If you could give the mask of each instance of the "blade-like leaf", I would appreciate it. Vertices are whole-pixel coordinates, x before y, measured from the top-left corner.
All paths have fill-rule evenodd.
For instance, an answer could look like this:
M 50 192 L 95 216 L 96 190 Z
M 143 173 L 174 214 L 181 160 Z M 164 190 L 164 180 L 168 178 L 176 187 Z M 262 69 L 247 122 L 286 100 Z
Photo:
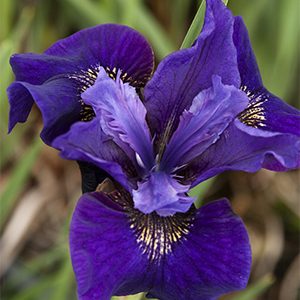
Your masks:
M 205 10 L 206 5 L 205 4 L 205 0 L 203 0 L 200 5 L 198 10 L 188 31 L 186 35 L 180 48 L 181 49 L 187 48 L 191 46 L 200 33 L 202 27 L 204 22 Z M 229 0 L 223 0 L 224 4 L 227 5 L 228 1 Z

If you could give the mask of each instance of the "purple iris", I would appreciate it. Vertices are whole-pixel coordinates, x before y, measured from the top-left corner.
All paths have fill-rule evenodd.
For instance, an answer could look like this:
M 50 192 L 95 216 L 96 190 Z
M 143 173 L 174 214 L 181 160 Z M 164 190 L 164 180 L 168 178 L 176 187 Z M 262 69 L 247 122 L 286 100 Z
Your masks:
M 41 136 L 46 143 L 60 150 L 64 158 L 86 162 L 109 175 L 111 179 L 101 183 L 95 192 L 83 194 L 78 203 L 72 219 L 70 234 L 70 246 L 72 261 L 77 281 L 79 300 L 108 299 L 113 295 L 124 295 L 147 291 L 149 296 L 165 300 L 178 299 L 210 300 L 230 291 L 242 289 L 246 286 L 250 272 L 251 254 L 247 232 L 240 218 L 233 213 L 226 198 L 212 202 L 197 210 L 187 193 L 191 187 L 226 170 L 238 170 L 254 172 L 262 167 L 279 172 L 299 167 L 300 139 L 299 112 L 268 92 L 263 86 L 245 26 L 241 18 L 233 16 L 220 0 L 208 0 L 203 30 L 192 47 L 171 54 L 162 61 L 151 79 L 153 57 L 151 49 L 143 37 L 133 30 L 120 25 L 103 25 L 84 30 L 56 43 L 43 54 L 22 54 L 13 56 L 11 62 L 17 80 L 7 89 L 11 106 L 9 129 L 13 128 L 16 123 L 25 121 L 35 101 L 43 114 L 44 126 Z

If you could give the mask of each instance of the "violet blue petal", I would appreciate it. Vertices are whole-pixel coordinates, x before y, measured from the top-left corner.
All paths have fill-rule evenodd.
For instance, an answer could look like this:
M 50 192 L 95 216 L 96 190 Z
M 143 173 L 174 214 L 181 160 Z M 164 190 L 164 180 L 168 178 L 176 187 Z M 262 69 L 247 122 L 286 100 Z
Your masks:
M 166 151 L 163 155 L 161 165 L 161 170 L 170 171 L 176 167 L 183 165 L 187 163 L 204 152 L 211 144 L 215 143 L 224 130 L 229 124 L 241 111 L 245 109 L 248 103 L 248 98 L 242 91 L 231 85 L 223 85 L 219 76 L 213 76 L 212 81 L 212 87 L 201 92 L 195 97 L 189 110 L 185 110 L 181 116 L 178 128 L 177 128 L 166 147 Z
M 190 183 L 194 186 L 203 181 L 227 170 L 236 170 L 248 172 L 255 172 L 263 168 L 267 168 L 274 171 L 285 171 L 298 168 L 300 165 L 300 142 L 299 138 L 291 134 L 286 134 L 274 133 L 262 130 L 245 125 L 236 119 L 223 133 L 218 141 L 209 148 L 182 171 L 188 183 Z
M 79 300 L 108 300 L 114 295 L 126 295 L 141 292 L 147 292 L 154 297 L 163 300 L 213 300 L 225 293 L 244 288 L 247 283 L 250 271 L 251 259 L 251 254 L 248 236 L 245 228 L 240 218 L 233 214 L 229 203 L 226 199 L 213 202 L 202 207 L 190 219 L 186 217 L 190 222 L 181 236 L 174 240 L 174 230 L 181 230 L 185 225 L 177 220 L 184 220 L 185 214 L 167 218 L 149 215 L 135 215 L 129 212 L 125 212 L 108 197 L 100 193 L 87 193 L 80 198 L 72 218 L 70 233 L 70 244 L 72 263 L 76 277 Z M 142 235 L 143 229 L 147 232 L 147 239 Z M 165 237 L 158 241 L 160 235 Z
M 144 85 L 152 73 L 154 61 L 153 58 L 153 52 L 150 46 L 144 37 L 135 30 L 123 25 L 111 24 L 104 24 L 82 30 L 68 37 L 58 41 L 45 51 L 46 54 L 62 57 L 74 60 L 79 67 L 84 70 L 94 66 L 101 66 L 115 73 L 114 69 L 121 70 L 125 80 L 132 82 L 134 86 Z
M 153 65 L 153 54 L 151 48 L 143 36 L 136 31 L 126 26 L 111 24 L 105 24 L 82 30 L 68 37 L 57 42 L 42 54 L 24 53 L 26 54 L 14 54 L 10 60 L 11 65 L 16 77 L 16 81 L 21 82 L 37 85 L 41 84 L 53 77 L 59 75 L 75 79 L 85 87 L 90 85 L 94 82 L 94 77 L 100 65 L 104 67 L 108 73 L 114 76 L 117 70 L 121 70 L 122 74 L 122 80 L 127 81 L 134 86 L 139 87 L 144 85 L 152 73 Z M 13 83 L 8 90 L 9 99 L 12 106 L 9 123 L 9 130 L 10 132 L 17 122 L 25 122 L 30 112 L 32 106 L 35 100 L 31 95 L 18 84 Z M 77 92 L 72 94 L 75 100 Z M 48 136 L 45 142 L 49 143 Z M 70 117 L 66 115 L 66 120 Z M 56 101 L 55 97 L 52 101 Z
M 136 153 L 139 161 L 141 161 L 141 165 L 150 170 L 154 164 L 154 156 L 151 138 L 148 126 L 146 122 L 146 110 L 135 89 L 128 84 L 123 82 L 117 78 L 116 81 L 110 78 L 101 67 L 96 81 L 94 85 L 89 88 L 82 94 L 82 98 L 85 102 L 93 107 L 96 114 L 99 118 L 103 131 L 109 136 L 111 136 L 118 145 L 124 149 L 133 149 Z
M 71 80 L 61 76 L 55 77 L 41 85 L 35 85 L 24 82 L 17 81 L 12 83 L 7 90 L 10 105 L 9 122 L 9 130 L 10 132 L 17 122 L 25 122 L 30 111 L 34 100 L 41 111 L 43 117 L 44 127 L 41 133 L 41 137 L 46 144 L 50 144 L 55 137 L 67 131 L 72 123 L 76 122 L 79 118 L 81 107 L 78 95 L 77 85 Z
M 132 193 L 135 208 L 144 213 L 147 214 L 151 213 L 155 211 L 161 216 L 167 216 L 175 214 L 177 212 L 187 212 L 195 200 L 194 198 L 187 196 L 190 185 L 183 185 L 178 182 L 171 176 L 163 172 L 152 172 L 147 179 L 142 182 L 139 182 L 137 190 L 133 190 Z
M 78 300 L 110 300 L 113 294 L 117 294 L 119 290 L 124 290 L 125 293 L 131 294 L 149 290 L 151 286 L 150 279 L 147 275 L 147 258 L 142 255 L 138 245 L 133 231 L 129 228 L 130 224 L 128 216 L 108 197 L 100 193 L 87 193 L 82 196 L 78 202 L 72 218 L 70 232 L 70 245 L 71 257 L 77 283 Z
M 246 92 L 249 97 L 249 106 L 241 116 L 241 121 L 251 126 L 256 126 L 263 130 L 275 132 L 296 134 L 295 135 L 300 135 L 300 112 L 269 92 L 264 88 L 257 63 L 250 42 L 246 27 L 241 17 L 235 17 L 234 30 L 233 38 L 237 50 L 238 64 L 241 80 L 242 89 Z
M 236 47 L 237 52 L 238 66 L 240 74 L 242 86 L 248 86 L 251 90 L 255 90 L 263 86 L 262 80 L 256 60 L 255 56 L 252 49 L 247 29 L 241 17 L 237 16 L 238 17 L 234 17 L 234 29 L 233 40 Z
M 262 88 L 253 92 L 246 90 L 249 98 L 249 103 L 247 108 L 241 113 L 239 117 L 240 121 L 247 125 L 251 127 L 256 127 L 266 131 L 293 134 L 300 137 L 300 111 L 294 108 L 283 101 L 277 97 L 268 92 L 265 88 Z
M 231 13 L 220 0 L 208 0 L 204 25 L 201 33 L 194 45 L 190 48 L 178 51 L 169 55 L 159 65 L 153 77 L 148 83 L 145 88 L 145 103 L 148 113 L 151 129 L 159 135 L 164 135 L 161 139 L 160 143 L 165 143 L 176 128 L 178 124 L 180 116 L 184 110 L 189 108 L 193 100 L 199 92 L 210 87 L 212 75 L 218 75 L 222 78 L 222 82 L 227 85 L 233 85 L 239 88 L 240 84 L 240 80 L 237 63 L 236 50 L 232 39 L 234 18 Z
M 70 58 L 44 54 L 26 53 L 22 54 L 15 54 L 11 56 L 10 61 L 11 66 L 13 71 L 15 75 L 16 81 L 22 81 L 33 84 L 37 85 L 41 84 L 46 81 L 50 78 L 62 74 L 72 74 L 80 70 L 75 61 Z
M 64 158 L 74 160 L 89 162 L 101 169 L 105 171 L 126 188 L 130 190 L 128 178 L 134 179 L 137 175 L 134 165 L 129 158 L 127 154 L 113 142 L 111 138 L 108 137 L 104 134 L 100 125 L 99 119 L 96 118 L 89 122 L 79 122 L 71 126 L 70 130 L 66 133 L 56 138 L 53 143 L 53 146 L 61 151 L 61 156 Z

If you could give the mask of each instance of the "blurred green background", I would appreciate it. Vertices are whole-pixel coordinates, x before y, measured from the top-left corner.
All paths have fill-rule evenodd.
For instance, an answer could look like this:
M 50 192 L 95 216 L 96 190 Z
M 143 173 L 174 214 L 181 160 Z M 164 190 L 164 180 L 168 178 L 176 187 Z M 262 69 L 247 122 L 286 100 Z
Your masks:
M 59 158 L 56 151 L 42 144 L 37 136 L 42 126 L 39 112 L 35 108 L 26 125 L 18 125 L 11 134 L 7 136 L 8 104 L 5 90 L 13 78 L 8 61 L 11 54 L 18 52 L 42 52 L 56 40 L 67 36 L 83 28 L 101 23 L 123 23 L 135 28 L 146 36 L 153 47 L 157 63 L 166 55 L 179 48 L 201 1 L 191 0 L 5 0 L 0 0 L 0 65 L 1 83 L 0 87 L 1 173 L 0 185 L 1 207 L 0 267 L 1 300 L 32 300 L 49 299 L 53 300 L 76 299 L 75 284 L 68 252 L 68 223 L 75 204 L 80 194 L 80 179 L 76 164 Z M 299 245 L 300 217 L 299 196 L 299 173 L 295 172 L 277 174 L 263 170 L 255 174 L 249 174 L 228 172 L 194 190 L 204 202 L 226 196 L 231 199 L 234 209 L 244 219 L 250 234 L 253 253 L 253 267 L 249 287 L 245 291 L 226 296 L 221 299 L 244 300 L 294 300 L 299 299 L 300 266 Z M 228 5 L 236 15 L 242 15 L 247 25 L 265 85 L 270 90 L 298 108 L 299 88 L 299 0 L 231 0 Z M 118 299 L 143 299 L 143 294 Z

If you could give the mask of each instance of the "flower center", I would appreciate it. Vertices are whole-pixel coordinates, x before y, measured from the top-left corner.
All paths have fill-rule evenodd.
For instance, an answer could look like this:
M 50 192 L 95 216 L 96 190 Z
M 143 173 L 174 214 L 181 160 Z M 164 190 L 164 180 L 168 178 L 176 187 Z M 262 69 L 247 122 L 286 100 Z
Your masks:
M 90 121 L 95 117 L 95 113 L 93 109 L 90 105 L 85 104 L 80 95 L 90 87 L 94 85 L 101 67 L 101 65 L 95 65 L 97 66 L 92 66 L 86 70 L 82 70 L 78 72 L 72 74 L 67 77 L 73 79 L 78 83 L 78 93 L 79 99 L 81 106 L 80 119 L 83 121 Z M 120 78 L 124 83 L 127 82 L 134 87 L 138 88 L 144 86 L 145 82 L 140 80 L 136 80 L 126 72 L 123 72 L 120 68 L 120 70 L 115 67 L 111 68 L 109 67 L 105 67 L 105 70 L 109 77 L 116 80 L 118 72 L 120 72 Z
M 185 240 L 190 231 L 190 229 L 193 225 L 194 215 L 195 210 L 193 206 L 187 213 L 178 213 L 172 216 L 166 217 L 160 217 L 157 213 L 145 214 L 135 209 L 129 212 L 130 223 L 130 227 L 133 231 L 136 237 L 136 240 L 143 254 L 146 254 L 149 260 L 159 262 L 163 256 L 171 253 L 176 245 L 176 244 L 181 243 Z
M 247 86 L 242 86 L 241 89 L 242 90 L 246 93 L 249 99 L 249 103 L 246 109 L 242 112 L 240 114 L 238 117 L 241 122 L 248 126 L 255 127 L 253 128 L 258 128 L 266 126 L 264 122 L 266 120 L 265 111 L 263 104 L 267 101 L 268 101 L 268 97 L 263 93 L 250 91 Z
M 147 255 L 149 260 L 159 263 L 162 258 L 172 252 L 176 245 L 185 241 L 193 225 L 196 210 L 194 205 L 185 213 L 177 213 L 171 216 L 163 217 L 159 216 L 155 211 L 150 214 L 145 214 L 134 208 L 132 199 L 129 193 L 121 187 L 118 183 L 114 182 L 107 178 L 97 187 L 96 191 L 104 193 L 117 204 L 127 213 L 129 219 L 130 227 L 136 237 L 136 241 L 143 254 Z

